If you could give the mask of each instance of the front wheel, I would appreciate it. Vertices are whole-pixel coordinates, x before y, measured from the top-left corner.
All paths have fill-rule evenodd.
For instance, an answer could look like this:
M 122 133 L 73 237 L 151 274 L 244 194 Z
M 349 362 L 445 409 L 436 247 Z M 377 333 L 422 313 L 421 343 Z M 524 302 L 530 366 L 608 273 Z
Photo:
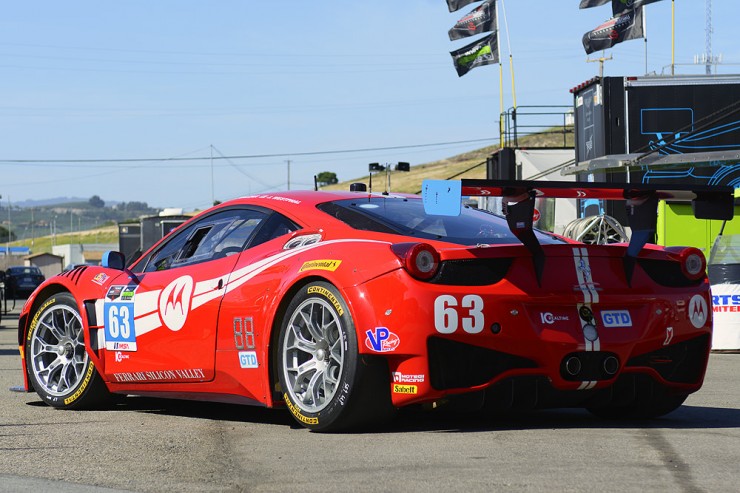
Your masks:
M 393 415 L 390 400 L 390 387 L 387 368 L 382 362 L 367 360 L 359 354 L 355 326 L 346 303 L 336 288 L 327 282 L 315 282 L 301 288 L 288 305 L 281 329 L 277 351 L 278 373 L 284 401 L 293 416 L 301 425 L 316 431 L 336 431 L 370 424 Z
M 47 404 L 59 408 L 75 409 L 95 407 L 106 401 L 110 394 L 88 355 L 85 348 L 82 320 L 75 299 L 69 293 L 58 293 L 45 300 L 33 316 L 26 340 L 25 349 L 26 365 L 29 379 L 37 393 Z

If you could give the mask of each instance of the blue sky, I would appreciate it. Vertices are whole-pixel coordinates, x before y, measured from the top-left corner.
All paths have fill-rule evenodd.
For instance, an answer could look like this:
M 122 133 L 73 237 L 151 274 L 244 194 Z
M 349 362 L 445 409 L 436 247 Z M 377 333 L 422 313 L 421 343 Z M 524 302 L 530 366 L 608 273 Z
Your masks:
M 289 159 L 291 189 L 312 188 L 313 174 L 333 170 L 342 181 L 365 175 L 368 162 L 420 164 L 498 142 L 499 66 L 479 67 L 459 79 L 448 53 L 473 40 L 448 41 L 447 30 L 477 3 L 450 14 L 444 0 L 303 1 L 172 0 L 111 2 L 98 1 L 64 1 L 6 2 L 0 17 L 0 192 L 3 203 L 63 196 L 90 197 L 95 194 L 109 201 L 145 201 L 159 207 L 204 208 L 213 200 L 287 189 Z M 570 88 L 598 74 L 598 63 L 587 63 L 580 37 L 610 16 L 610 6 L 578 10 L 578 0 L 504 0 L 519 105 L 573 105 Z M 666 0 L 647 6 L 647 61 L 644 40 L 627 41 L 608 51 L 604 75 L 619 76 L 669 71 L 671 56 L 671 0 Z M 705 0 L 676 0 L 676 71 L 680 74 L 704 72 L 704 66 L 692 66 L 693 56 L 705 52 Z M 724 56 L 718 73 L 740 73 L 740 46 L 735 39 L 740 6 L 735 0 L 713 0 L 712 52 Z M 505 26 L 501 18 L 505 109 L 513 105 Z M 207 158 L 190 161 L 159 161 L 155 158 Z M 209 156 L 261 156 L 209 160 Z M 101 158 L 112 162 L 79 162 Z

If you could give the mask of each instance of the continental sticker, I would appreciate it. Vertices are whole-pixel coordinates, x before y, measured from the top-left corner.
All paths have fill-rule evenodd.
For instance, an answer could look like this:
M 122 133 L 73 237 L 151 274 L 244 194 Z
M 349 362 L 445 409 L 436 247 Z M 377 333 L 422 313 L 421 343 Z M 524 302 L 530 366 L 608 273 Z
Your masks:
M 336 297 L 327 289 L 323 287 L 319 286 L 310 286 L 307 290 L 307 294 L 320 294 L 327 298 L 333 305 L 337 311 L 340 317 L 344 314 L 344 311 Z
M 316 260 L 304 262 L 299 271 L 299 272 L 303 272 L 309 270 L 317 270 L 334 271 L 338 268 L 341 263 L 341 260 L 324 259 L 320 260 Z
M 297 407 L 293 405 L 289 399 L 287 394 L 284 394 L 283 398 L 287 406 L 295 418 L 301 422 L 310 425 L 315 425 L 319 423 L 318 418 L 310 418 L 303 415 Z
M 415 385 L 409 385 L 393 384 L 393 392 L 397 394 L 418 394 L 418 387 Z

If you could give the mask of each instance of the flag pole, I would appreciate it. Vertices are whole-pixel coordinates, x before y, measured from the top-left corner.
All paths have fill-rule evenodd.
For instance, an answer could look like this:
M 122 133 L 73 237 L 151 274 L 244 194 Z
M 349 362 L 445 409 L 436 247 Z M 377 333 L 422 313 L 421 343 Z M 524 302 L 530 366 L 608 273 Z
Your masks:
M 675 0 L 671 0 L 671 75 L 675 75 Z
M 509 60 L 511 79 L 512 95 L 513 105 L 514 111 L 516 111 L 517 105 L 516 101 L 515 80 L 514 73 L 513 56 L 511 47 L 510 40 L 508 25 L 508 21 L 506 13 L 504 0 L 500 0 L 501 2 L 503 12 L 507 41 L 507 46 L 509 53 Z
M 500 44 L 498 41 L 498 33 L 500 32 L 499 23 L 498 2 L 495 2 L 496 25 L 497 47 L 497 55 L 499 62 L 499 97 L 500 107 L 499 126 L 500 148 L 503 148 L 505 143 L 504 134 L 504 111 L 503 88 L 503 67 L 500 54 L 501 54 Z
M 648 43 L 647 26 L 646 28 L 647 23 L 646 19 L 647 13 L 647 9 L 644 7 L 642 7 L 643 11 L 642 19 L 643 25 L 644 44 L 645 50 L 645 75 L 649 74 L 648 73 Z

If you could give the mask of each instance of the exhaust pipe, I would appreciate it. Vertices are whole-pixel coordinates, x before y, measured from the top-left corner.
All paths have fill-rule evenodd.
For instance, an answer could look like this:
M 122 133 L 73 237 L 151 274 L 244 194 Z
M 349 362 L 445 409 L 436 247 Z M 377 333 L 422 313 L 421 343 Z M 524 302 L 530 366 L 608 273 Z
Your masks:
M 579 358 L 575 356 L 570 356 L 565 362 L 564 366 L 566 371 L 570 376 L 575 377 L 580 373 L 582 368 L 582 364 Z
M 614 356 L 609 356 L 604 359 L 603 363 L 603 367 L 604 371 L 607 375 L 612 376 L 616 374 L 619 369 L 619 363 L 618 359 Z

